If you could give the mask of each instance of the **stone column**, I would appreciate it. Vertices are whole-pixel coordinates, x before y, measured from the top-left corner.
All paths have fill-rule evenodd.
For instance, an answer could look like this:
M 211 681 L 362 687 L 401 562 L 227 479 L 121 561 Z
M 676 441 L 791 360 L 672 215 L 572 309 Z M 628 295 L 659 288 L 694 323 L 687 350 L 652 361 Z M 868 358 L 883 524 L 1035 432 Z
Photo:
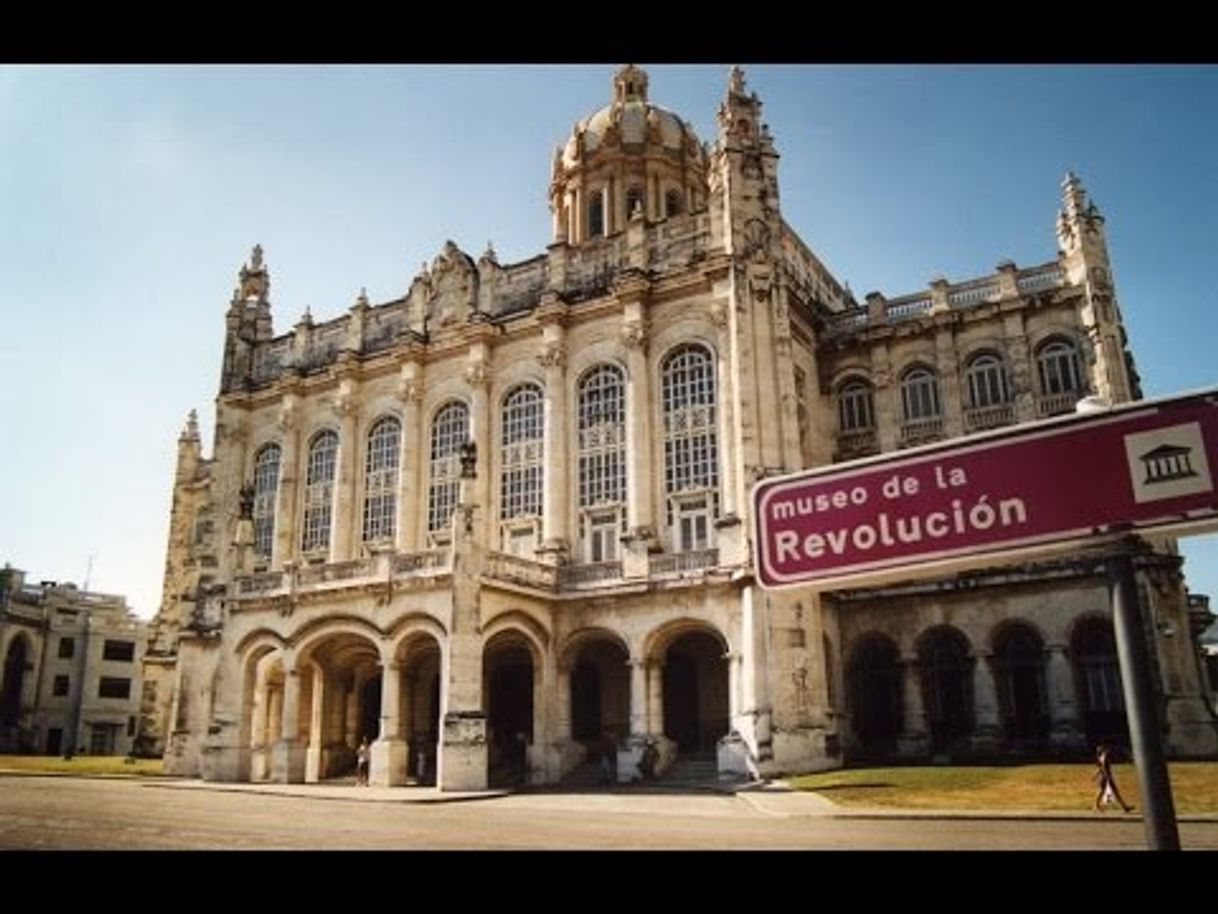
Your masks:
M 652 661 L 647 667 L 648 679 L 648 719 L 647 724 L 649 733 L 655 736 L 662 736 L 664 732 L 663 705 L 663 666 L 661 661 Z
M 278 783 L 303 783 L 305 778 L 306 750 L 299 738 L 300 697 L 301 687 L 299 670 L 293 660 L 285 662 L 280 737 L 274 748 L 272 780 Z
M 973 674 L 974 696 L 974 730 L 971 741 L 973 752 L 985 752 L 995 750 L 1001 741 L 1002 731 L 999 721 L 997 700 L 992 671 L 992 654 L 977 652 L 974 661 Z
M 325 777 L 324 758 L 325 737 L 324 728 L 324 702 L 326 698 L 326 685 L 321 669 L 314 665 L 309 672 L 310 680 L 310 717 L 309 737 L 306 750 L 306 781 L 313 784 Z
M 573 198 L 573 204 L 571 212 L 571 222 L 570 239 L 572 244 L 580 244 L 585 238 L 585 231 L 586 221 L 583 189 L 577 186 L 574 191 Z
M 717 440 L 721 497 L 721 515 L 726 518 L 740 516 L 741 510 L 738 495 L 738 457 L 734 432 L 735 424 L 736 393 L 729 309 L 731 305 L 730 300 L 720 303 L 711 309 L 711 318 L 716 328 L 717 357 L 716 362 L 716 413 L 718 417 Z
M 544 457 L 542 549 L 557 561 L 565 558 L 569 544 L 568 520 L 569 458 L 567 443 L 567 426 L 568 420 L 566 362 L 562 321 L 556 320 L 543 325 L 543 347 L 537 358 L 545 373 L 544 410 Z
M 1051 643 L 1046 646 L 1048 654 L 1047 685 L 1051 731 L 1050 738 L 1053 745 L 1066 750 L 1078 750 L 1083 748 L 1085 741 L 1081 730 L 1080 711 L 1075 692 L 1074 679 L 1067 655 L 1067 646 L 1062 643 Z
M 920 665 L 916 659 L 909 659 L 902 662 L 903 672 L 902 706 L 903 710 L 903 726 L 898 738 L 898 753 L 903 756 L 919 756 L 927 754 L 930 748 L 919 671 Z
M 491 414 L 489 396 L 490 378 L 490 358 L 489 347 L 484 341 L 471 345 L 469 362 L 466 371 L 466 379 L 470 389 L 471 400 L 470 431 L 476 446 L 477 476 L 473 481 L 473 505 L 479 509 L 474 526 L 474 537 L 479 546 L 485 548 L 492 528 L 491 505 L 491 485 L 494 448 L 491 431 Z
M 555 738 L 558 743 L 572 738 L 571 694 L 570 687 L 571 668 L 567 666 L 561 666 L 557 668 L 556 687 L 556 729 Z
M 422 549 L 420 536 L 423 523 L 420 519 L 420 495 L 425 484 L 424 466 L 427 454 L 428 430 L 421 427 L 420 412 L 423 390 L 419 363 L 411 361 L 402 366 L 398 392 L 403 402 L 403 439 L 399 483 L 397 541 L 402 552 L 412 552 Z
M 299 482 L 298 466 L 299 460 L 299 432 L 297 412 L 298 399 L 295 394 L 285 394 L 278 423 L 281 436 L 281 450 L 280 476 L 276 500 L 273 566 L 274 570 L 282 570 L 285 564 L 293 561 L 297 553 L 296 518 L 297 494 Z
M 740 693 L 741 671 L 743 656 L 740 652 L 729 652 L 723 655 L 728 667 L 728 688 L 729 710 L 729 721 L 734 722 L 742 707 Z
M 340 421 L 338 464 L 333 503 L 334 516 L 332 526 L 334 540 L 330 552 L 330 560 L 336 562 L 349 561 L 357 556 L 360 537 L 358 530 L 362 514 L 355 503 L 355 491 L 362 467 L 357 467 L 359 450 L 357 439 L 358 408 L 353 383 L 344 379 L 336 396 L 334 407 Z
M 647 673 L 646 662 L 641 659 L 631 659 L 628 663 L 630 670 L 630 730 L 631 736 L 643 736 L 647 734 Z
M 623 326 L 621 336 L 627 351 L 626 401 L 627 507 L 628 549 L 634 576 L 646 576 L 646 553 L 656 537 L 653 502 L 653 450 L 651 385 L 647 355 L 646 331 L 640 307 L 632 307 L 630 318 Z
M 959 374 L 958 354 L 953 333 L 950 327 L 939 327 L 936 332 L 936 345 L 935 366 L 940 389 L 940 403 L 944 424 L 944 434 L 948 437 L 956 437 L 962 435 L 964 430 L 963 417 L 963 407 Z
M 382 678 L 380 732 L 377 740 L 371 745 L 370 782 L 378 786 L 394 786 L 406 783 L 407 756 L 408 745 L 401 734 L 401 664 L 393 660 L 382 662 Z

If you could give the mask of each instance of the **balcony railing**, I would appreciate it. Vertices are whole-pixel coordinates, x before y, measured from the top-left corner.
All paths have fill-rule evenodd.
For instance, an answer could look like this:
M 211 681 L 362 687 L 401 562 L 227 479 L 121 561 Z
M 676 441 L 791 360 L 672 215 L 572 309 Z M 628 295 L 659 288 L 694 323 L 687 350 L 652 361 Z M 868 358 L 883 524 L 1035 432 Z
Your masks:
M 1016 421 L 1014 404 L 999 404 L 985 407 L 965 408 L 964 415 L 966 431 L 977 431 L 995 428 L 1012 424 Z
M 715 567 L 718 565 L 718 548 L 707 549 L 650 556 L 650 570 L 653 575 L 664 575 Z
M 1037 413 L 1039 417 L 1044 417 L 1067 413 L 1074 411 L 1075 405 L 1082 395 L 1078 392 L 1070 391 L 1058 394 L 1044 395 L 1037 398 Z
M 284 588 L 284 572 L 266 572 L 237 579 L 237 589 L 240 596 L 252 595 Z
M 435 549 L 418 552 L 394 554 L 392 561 L 392 571 L 396 575 L 448 568 L 450 551 L 441 549 Z
M 877 431 L 873 429 L 857 429 L 838 433 L 838 451 L 839 459 L 851 459 L 878 453 L 879 447 Z
M 505 553 L 491 552 L 486 555 L 484 572 L 487 576 L 501 581 L 505 581 L 543 590 L 555 590 L 557 586 L 557 567 Z
M 599 562 L 567 565 L 558 567 L 558 580 L 559 586 L 565 588 L 618 580 L 622 579 L 622 562 Z
M 297 583 L 304 586 L 316 584 L 351 580 L 364 577 L 371 577 L 375 571 L 376 563 L 374 558 L 324 564 L 302 568 L 297 575 Z
M 901 426 L 900 438 L 902 446 L 908 446 L 937 439 L 943 437 L 944 423 L 943 417 L 935 417 L 926 419 L 904 422 Z

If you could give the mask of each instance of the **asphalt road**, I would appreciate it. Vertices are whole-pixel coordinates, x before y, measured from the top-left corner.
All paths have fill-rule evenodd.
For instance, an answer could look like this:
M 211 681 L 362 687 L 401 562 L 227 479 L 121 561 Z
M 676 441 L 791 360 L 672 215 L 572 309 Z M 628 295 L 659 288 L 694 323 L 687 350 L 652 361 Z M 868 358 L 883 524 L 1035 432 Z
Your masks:
M 859 817 L 800 796 L 703 793 L 665 794 L 626 791 L 579 794 L 521 794 L 447 802 L 400 802 L 410 793 L 363 791 L 355 787 L 278 794 L 236 789 L 215 789 L 191 782 L 0 775 L 0 849 L 324 849 L 750 849 L 993 850 L 1144 849 L 1145 831 L 1137 817 L 893 816 Z M 1180 823 L 1182 845 L 1187 849 L 1218 849 L 1218 821 Z

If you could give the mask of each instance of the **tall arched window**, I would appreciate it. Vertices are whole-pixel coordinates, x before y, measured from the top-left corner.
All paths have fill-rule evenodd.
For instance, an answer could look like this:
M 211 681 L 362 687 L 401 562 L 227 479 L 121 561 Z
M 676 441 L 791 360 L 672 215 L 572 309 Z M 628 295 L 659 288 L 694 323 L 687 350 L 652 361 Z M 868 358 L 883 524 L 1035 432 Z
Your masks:
M 665 204 L 666 216 L 669 217 L 680 215 L 682 211 L 682 195 L 680 191 L 673 189 L 667 192 L 665 196 Z
M 882 755 L 894 750 L 902 725 L 902 673 L 898 647 L 890 638 L 876 632 L 861 637 L 851 652 L 846 674 L 852 728 L 857 741 L 860 755 Z
M 253 538 L 254 551 L 257 556 L 269 559 L 272 553 L 275 521 L 275 505 L 279 478 L 281 454 L 279 446 L 271 444 L 264 447 L 256 454 L 254 466 Z
M 625 378 L 620 368 L 610 365 L 600 365 L 585 374 L 579 385 L 578 398 L 579 504 L 580 508 L 624 503 L 626 496 L 625 441 Z
M 1009 402 L 1010 397 L 1006 371 L 1001 359 L 993 353 L 981 353 L 969 360 L 966 372 L 966 381 L 968 389 L 969 405 L 975 409 L 1004 405 Z
M 710 545 L 711 520 L 717 511 L 718 480 L 717 425 L 714 357 L 708 349 L 700 345 L 685 344 L 670 352 L 662 364 L 662 394 L 665 453 L 665 487 L 668 495 L 669 521 L 673 527 L 676 548 L 681 551 L 704 549 Z
M 973 674 L 968 641 L 962 633 L 950 626 L 943 625 L 930 629 L 920 637 L 918 650 L 925 710 L 933 747 L 938 750 L 949 749 L 969 736 L 973 728 Z
M 602 237 L 605 233 L 604 204 L 603 191 L 598 189 L 591 194 L 588 207 L 588 230 L 589 238 Z
M 626 218 L 630 219 L 634 217 L 636 207 L 643 214 L 645 214 L 645 208 L 643 200 L 643 189 L 635 184 L 627 189 L 625 200 Z
M 543 473 L 543 397 L 541 389 L 536 384 L 525 384 L 515 388 L 504 397 L 502 413 L 500 519 L 505 520 L 521 517 L 539 517 L 542 509 Z
M 446 531 L 458 501 L 460 472 L 460 451 L 469 434 L 469 411 L 465 403 L 455 401 L 446 405 L 437 412 L 432 424 L 429 470 L 430 476 L 428 511 L 428 531 L 433 533 Z
M 1045 658 L 1042 641 L 1036 631 L 1024 624 L 1011 624 L 1005 628 L 995 642 L 994 666 L 997 677 L 998 694 L 1006 735 L 1009 740 L 1022 741 L 1037 739 L 1046 736 L 1049 722 L 1044 677 Z
M 938 385 L 936 376 L 930 369 L 919 365 L 906 371 L 901 380 L 901 390 L 904 422 L 916 422 L 940 417 L 940 402 Z
M 1120 672 L 1112 623 L 1107 619 L 1094 618 L 1081 621 L 1075 626 L 1070 645 L 1075 667 L 1076 680 L 1084 728 L 1089 742 L 1123 741 L 1128 737 Z
M 845 382 L 838 390 L 838 411 L 840 431 L 848 433 L 874 429 L 874 396 L 872 386 L 865 380 L 855 378 Z
M 580 381 L 578 389 L 578 503 L 583 515 L 586 560 L 593 562 L 608 562 L 617 560 L 623 506 L 626 500 L 626 457 L 625 378 L 621 368 L 603 363 L 588 371 Z
M 363 538 L 365 542 L 392 540 L 396 531 L 396 517 L 398 477 L 400 454 L 401 424 L 395 417 L 385 417 L 376 422 L 369 431 L 365 467 L 365 492 L 363 518 Z
M 334 480 L 338 447 L 338 434 L 328 430 L 317 434 L 309 445 L 304 504 L 304 518 L 301 550 L 306 553 L 320 551 L 328 548 L 330 541 Z
M 1044 396 L 1071 393 L 1081 393 L 1082 388 L 1077 349 L 1072 343 L 1060 338 L 1055 338 L 1045 343 L 1037 349 L 1036 360 L 1041 391 Z

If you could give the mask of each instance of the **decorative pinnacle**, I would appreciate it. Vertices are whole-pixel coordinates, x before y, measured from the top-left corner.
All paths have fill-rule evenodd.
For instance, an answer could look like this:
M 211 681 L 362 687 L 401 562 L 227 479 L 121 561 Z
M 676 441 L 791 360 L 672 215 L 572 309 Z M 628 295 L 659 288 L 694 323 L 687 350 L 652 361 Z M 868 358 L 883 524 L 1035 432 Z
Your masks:
M 199 439 L 199 433 L 197 421 L 197 411 L 193 408 L 189 411 L 185 426 L 179 438 L 179 442 L 197 442 Z

